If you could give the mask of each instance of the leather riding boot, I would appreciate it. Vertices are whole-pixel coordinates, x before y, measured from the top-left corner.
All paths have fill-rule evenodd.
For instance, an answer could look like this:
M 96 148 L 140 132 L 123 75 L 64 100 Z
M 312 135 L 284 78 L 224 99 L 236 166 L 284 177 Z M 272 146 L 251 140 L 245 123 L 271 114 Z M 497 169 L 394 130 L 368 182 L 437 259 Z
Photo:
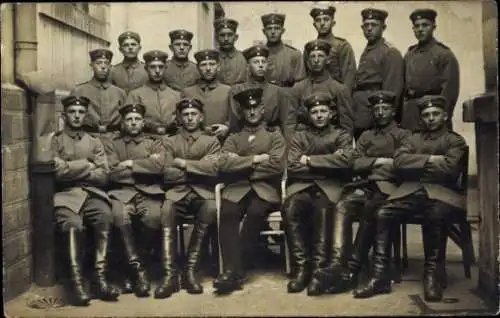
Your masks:
M 171 227 L 164 227 L 162 230 L 162 268 L 163 274 L 162 281 L 156 289 L 154 294 L 154 298 L 161 299 L 170 297 L 173 293 L 178 292 L 180 288 L 179 281 L 176 269 L 176 249 L 177 243 L 175 230 L 176 228 L 175 226 Z
M 95 262 L 94 269 L 95 273 L 94 286 L 94 290 L 97 297 L 102 300 L 116 300 L 120 294 L 120 291 L 109 283 L 106 276 L 107 275 L 108 249 L 109 244 L 110 240 L 110 233 L 109 229 L 94 229 L 95 235 L 95 242 L 96 246 L 95 255 Z
M 183 279 L 183 288 L 186 289 L 189 294 L 199 294 L 203 293 L 203 288 L 197 275 L 197 271 L 199 266 L 201 255 L 202 248 L 204 239 L 208 231 L 209 225 L 205 223 L 198 221 L 194 228 L 190 241 L 188 249 L 188 259 L 187 257 L 186 267 Z
M 307 296 L 314 296 L 319 295 L 325 292 L 326 286 L 323 281 L 319 278 L 317 276 L 321 270 L 325 269 L 327 262 L 328 244 L 330 239 L 329 235 L 331 232 L 330 219 L 331 221 L 331 211 L 327 208 L 321 208 L 314 214 L 314 234 L 312 252 L 312 276 L 307 289 Z
M 74 228 L 70 228 L 68 232 L 63 232 L 63 236 L 65 241 L 65 246 L 67 249 L 67 253 L 69 260 L 70 274 L 69 278 L 71 291 L 70 294 L 70 300 L 72 305 L 77 306 L 88 306 L 90 301 L 90 297 L 85 288 L 84 280 L 82 274 L 82 264 L 80 256 L 81 250 L 84 245 L 82 232 Z
M 424 291 L 424 299 L 431 302 L 436 301 L 441 301 L 443 296 L 443 292 L 440 280 L 439 279 L 439 268 L 440 266 L 439 261 L 441 245 L 442 241 L 441 236 L 442 227 L 440 222 L 435 220 L 429 220 L 422 226 L 425 248 L 427 252 L 425 256 L 424 273 L 423 285 Z
M 131 225 L 127 224 L 120 227 L 120 234 L 123 242 L 125 255 L 126 255 L 129 267 L 129 271 L 130 275 L 133 279 L 132 290 L 137 297 L 148 297 L 149 295 L 150 285 L 147 276 L 145 267 L 138 254 L 134 241 Z M 130 279 L 129 275 L 126 277 Z
M 391 293 L 391 282 L 389 278 L 389 273 L 391 254 L 393 232 L 398 223 L 389 218 L 379 218 L 376 226 L 377 228 L 377 234 L 375 239 L 374 252 L 373 274 L 373 278 L 364 286 L 356 288 L 353 293 L 354 298 L 368 298 L 380 294 Z
M 230 293 L 233 291 L 242 289 L 242 286 L 244 282 L 244 278 L 241 274 L 231 270 L 226 270 L 223 274 L 219 275 L 214 281 L 213 284 L 214 289 L 219 293 Z
M 441 234 L 440 236 L 441 240 L 439 256 L 439 265 L 438 269 L 440 282 L 443 289 L 447 289 L 447 281 L 448 283 L 446 268 L 446 261 L 447 241 L 448 237 L 446 225 L 443 225 Z

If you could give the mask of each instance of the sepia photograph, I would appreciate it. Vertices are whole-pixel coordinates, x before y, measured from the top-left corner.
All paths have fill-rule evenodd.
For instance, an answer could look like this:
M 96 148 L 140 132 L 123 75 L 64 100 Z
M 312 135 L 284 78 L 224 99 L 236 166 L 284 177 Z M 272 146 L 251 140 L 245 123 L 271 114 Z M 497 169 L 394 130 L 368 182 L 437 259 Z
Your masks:
M 498 78 L 498 4 L 495 0 L 415 1 L 378 1 L 6 2 L 1 2 L 1 87 L 3 312 L 5 317 L 176 317 L 493 316 L 499 313 L 500 289 Z

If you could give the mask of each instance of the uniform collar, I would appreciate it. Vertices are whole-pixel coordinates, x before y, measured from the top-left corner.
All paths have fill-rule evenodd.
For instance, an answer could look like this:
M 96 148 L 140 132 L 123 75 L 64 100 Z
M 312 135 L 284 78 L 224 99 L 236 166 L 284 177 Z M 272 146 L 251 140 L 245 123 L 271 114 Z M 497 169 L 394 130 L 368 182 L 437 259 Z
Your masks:
M 367 44 L 366 48 L 367 50 L 371 50 L 375 48 L 384 43 L 385 43 L 385 39 L 382 37 L 375 42 L 371 44 Z
M 157 90 L 161 90 L 161 91 L 165 90 L 167 86 L 164 82 L 158 83 L 154 83 L 150 81 L 147 81 L 146 84 L 147 86 L 156 91 Z
M 323 40 L 331 42 L 334 38 L 334 35 L 331 33 L 328 34 L 324 36 L 322 36 L 318 34 L 317 39 Z
M 183 60 L 179 60 L 174 57 L 174 58 L 171 59 L 171 60 L 177 67 L 182 68 L 186 68 L 189 64 L 189 60 L 187 59 Z
M 431 131 L 433 132 L 427 131 L 422 131 L 422 136 L 423 134 L 424 139 L 429 140 L 434 140 L 440 137 L 449 131 L 445 124 L 442 128 L 436 131 Z
M 270 53 L 275 53 L 279 51 L 285 46 L 283 42 L 281 41 L 278 43 L 270 45 L 271 44 L 267 43 L 266 46 L 268 49 Z
M 202 79 L 200 79 L 198 83 L 198 86 L 204 91 L 208 89 L 211 90 L 215 89 L 218 86 L 219 82 L 218 80 L 215 80 L 211 82 L 207 82 Z
M 73 139 L 80 140 L 81 140 L 84 134 L 84 131 L 82 130 L 77 130 L 73 129 L 70 127 L 66 126 L 64 129 L 65 134 L 66 134 Z
M 138 144 L 143 141 L 145 137 L 143 133 L 142 132 L 135 136 L 128 135 L 124 135 L 123 138 L 124 142 L 128 144 L 129 143 L 132 141 L 133 141 L 137 144 Z
M 94 77 L 90 80 L 90 83 L 94 86 L 98 88 L 102 88 L 106 89 L 110 87 L 110 83 L 107 81 L 103 82 L 99 81 Z
M 322 70 L 324 71 L 320 74 L 316 75 L 311 74 L 310 78 L 313 83 L 320 83 L 325 81 L 330 78 L 329 72 L 325 70 Z
M 375 135 L 380 134 L 384 135 L 390 131 L 397 126 L 396 122 L 394 121 L 393 121 L 386 126 L 384 127 L 375 127 Z
M 333 125 L 329 125 L 321 129 L 318 129 L 312 125 L 311 124 L 308 128 L 308 131 L 317 136 L 324 136 L 330 134 L 334 129 Z
M 252 133 L 255 133 L 261 130 L 266 128 L 266 122 L 264 121 L 262 121 L 259 125 L 255 126 L 250 126 L 245 124 L 243 128 L 241 129 L 244 131 Z
M 187 131 L 183 128 L 181 128 L 179 134 L 186 140 L 192 139 L 194 141 L 198 139 L 203 133 L 204 132 L 200 129 L 196 130 L 198 131 L 190 132 Z
M 129 61 L 124 59 L 121 64 L 125 69 L 132 68 L 136 68 L 140 65 L 140 61 L 137 59 Z
M 419 51 L 425 51 L 429 49 L 431 47 L 437 42 L 435 38 L 431 38 L 428 42 L 422 44 L 420 43 L 417 44 L 416 49 Z
M 224 51 L 220 50 L 220 57 L 223 58 L 233 58 L 237 51 L 236 48 L 233 47 L 233 49 L 229 51 Z
M 267 83 L 265 77 L 261 80 L 262 79 L 258 79 L 250 75 L 248 77 L 248 83 L 256 85 L 265 85 Z

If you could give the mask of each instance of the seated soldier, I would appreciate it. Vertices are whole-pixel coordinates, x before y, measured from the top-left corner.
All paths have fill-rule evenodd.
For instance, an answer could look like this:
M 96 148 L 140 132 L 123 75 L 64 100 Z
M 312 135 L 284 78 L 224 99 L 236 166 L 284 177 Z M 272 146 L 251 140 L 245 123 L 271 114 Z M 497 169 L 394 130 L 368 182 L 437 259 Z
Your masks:
M 108 166 L 102 142 L 82 130 L 82 126 L 87 112 L 90 101 L 87 97 L 69 96 L 61 100 L 64 107 L 63 116 L 65 123 L 64 130 L 56 133 L 52 139 L 51 146 L 55 163 L 56 192 L 54 198 L 54 212 L 55 220 L 63 235 L 63 245 L 67 254 L 70 270 L 70 296 L 72 304 L 78 306 L 87 306 L 91 299 L 85 288 L 85 284 L 82 272 L 82 262 L 80 255 L 87 246 L 83 232 L 86 226 L 92 227 L 95 238 L 94 280 L 93 289 L 97 297 L 103 300 L 115 300 L 119 295 L 119 291 L 108 283 L 106 276 L 107 272 L 107 255 L 110 238 L 111 216 L 111 203 L 105 192 L 99 189 L 107 185 Z
M 177 113 L 181 127 L 178 134 L 164 139 L 165 154 L 164 175 L 165 184 L 169 187 L 165 195 L 165 201 L 162 209 L 164 216 L 163 231 L 163 280 L 155 292 L 155 298 L 167 298 L 173 293 L 179 290 L 179 282 L 176 270 L 176 259 L 177 237 L 176 232 L 177 226 L 176 217 L 183 217 L 196 216 L 196 221 L 188 248 L 188 253 L 186 266 L 182 281 L 183 287 L 191 294 L 200 294 L 204 292 L 196 273 L 200 262 L 202 244 L 209 228 L 216 220 L 216 209 L 214 188 L 216 183 L 218 158 L 220 147 L 217 137 L 205 135 L 203 127 L 204 116 L 203 103 L 197 99 L 186 98 L 176 103 Z
M 148 231 L 142 231 L 141 238 L 144 244 L 150 245 L 152 241 L 145 239 L 151 231 L 160 227 L 160 216 L 164 193 L 161 187 L 162 157 L 163 148 L 161 142 L 143 133 L 145 111 L 145 106 L 141 104 L 128 104 L 120 109 L 122 128 L 122 133 L 113 139 L 110 144 L 106 145 L 106 151 L 110 168 L 110 179 L 112 186 L 108 194 L 112 201 L 112 208 L 115 226 L 119 229 L 130 272 L 125 278 L 123 291 L 129 293 L 132 289 L 138 297 L 148 297 L 150 288 L 145 267 L 136 250 L 131 223 L 139 222 L 147 227 Z M 134 278 L 135 282 L 132 287 L 129 278 Z
M 291 142 L 288 154 L 288 180 L 287 195 L 283 207 L 286 233 L 294 266 L 294 272 L 287 288 L 289 293 L 298 293 L 308 287 L 307 294 L 311 296 L 320 294 L 324 292 L 324 286 L 316 277 L 317 272 L 328 265 L 328 243 L 331 236 L 331 227 L 334 205 L 339 199 L 344 181 L 350 174 L 350 158 L 352 154 L 352 137 L 346 130 L 332 125 L 333 109 L 335 102 L 328 94 L 318 92 L 307 96 L 304 100 L 309 122 L 307 129 L 296 132 Z M 312 220 L 313 230 L 311 257 L 307 259 L 303 221 L 306 217 Z
M 265 106 L 261 102 L 263 89 L 259 88 L 253 88 L 239 92 L 234 97 L 242 107 L 244 118 L 244 125 L 241 131 L 230 135 L 222 148 L 219 165 L 222 180 L 227 184 L 222 193 L 222 203 L 219 227 L 221 250 L 225 270 L 213 283 L 214 288 L 220 293 L 228 293 L 241 288 L 243 281 L 242 257 L 249 259 L 259 238 L 261 226 L 267 215 L 280 201 L 279 184 L 284 170 L 285 152 L 285 142 L 284 138 L 277 128 L 268 128 L 264 119 Z M 240 220 L 247 215 L 240 234 Z
M 383 205 L 377 213 L 377 231 L 374 250 L 373 277 L 366 286 L 362 286 L 354 291 L 354 298 L 367 298 L 377 294 L 390 293 L 391 289 L 391 283 L 388 276 L 389 262 L 391 254 L 391 239 L 396 228 L 405 216 L 420 214 L 424 217 L 422 228 L 425 260 L 423 284 L 424 290 L 424 297 L 426 301 L 440 301 L 442 297 L 442 287 L 438 277 L 438 266 L 442 235 L 447 235 L 442 230 L 444 222 L 451 213 L 459 213 L 464 210 L 465 198 L 457 192 L 456 183 L 463 167 L 464 156 L 467 146 L 463 137 L 449 130 L 446 123 L 448 118 L 445 98 L 441 96 L 424 96 L 417 102 L 421 112 L 421 119 L 424 129 L 411 135 L 394 154 L 394 165 L 404 182 L 390 194 L 387 203 Z
M 331 292 L 341 292 L 356 284 L 363 265 L 368 263 L 368 254 L 376 233 L 375 215 L 377 210 L 391 193 L 398 185 L 398 177 L 394 174 L 393 155 L 395 151 L 409 136 L 410 132 L 398 127 L 394 120 L 397 102 L 395 94 L 389 91 L 379 91 L 371 94 L 368 98 L 375 121 L 375 127 L 362 133 L 353 152 L 353 170 L 362 180 L 345 185 L 341 199 L 336 204 L 335 211 L 331 257 L 331 263 L 326 270 L 322 271 L 323 277 L 322 281 L 329 287 Z M 355 217 L 360 219 L 358 231 L 358 243 L 353 248 L 352 243 L 352 223 Z M 352 250 L 352 255 L 347 254 Z

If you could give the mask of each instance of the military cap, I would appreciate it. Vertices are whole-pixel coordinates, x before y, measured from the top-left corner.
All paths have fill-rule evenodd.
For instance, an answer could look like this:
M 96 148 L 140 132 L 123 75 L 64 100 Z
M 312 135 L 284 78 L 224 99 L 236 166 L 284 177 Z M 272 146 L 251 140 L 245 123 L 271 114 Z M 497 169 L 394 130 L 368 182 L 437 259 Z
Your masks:
M 304 47 L 304 50 L 308 55 L 311 51 L 316 50 L 321 50 L 325 52 L 328 55 L 331 49 L 331 45 L 329 42 L 322 40 L 313 40 L 311 41 L 306 43 Z
M 263 56 L 267 58 L 269 55 L 269 51 L 267 47 L 260 45 L 255 45 L 243 51 L 243 54 L 247 61 L 254 57 L 259 56 Z
M 362 18 L 363 20 L 370 19 L 380 20 L 380 21 L 384 22 L 388 15 L 388 11 L 372 8 L 367 8 L 361 11 Z
M 205 111 L 203 109 L 203 104 L 199 99 L 193 98 L 184 98 L 177 102 L 176 106 L 176 110 L 179 112 L 183 111 L 185 109 L 192 108 L 196 108 L 201 112 Z
M 174 30 L 168 33 L 171 41 L 172 42 L 178 39 L 187 40 L 187 41 L 191 41 L 193 37 L 193 33 L 189 31 L 182 29 L 178 29 L 180 30 Z
M 255 107 L 261 103 L 263 93 L 263 89 L 258 87 L 253 87 L 251 88 L 247 88 L 236 94 L 232 97 L 244 108 L 246 108 Z
M 65 108 L 69 106 L 78 105 L 86 107 L 88 107 L 90 103 L 90 101 L 87 97 L 83 96 L 74 96 L 70 95 L 61 100 L 61 102 L 64 107 Z
M 306 108 L 309 109 L 315 106 L 324 105 L 330 107 L 332 107 L 336 105 L 336 98 L 332 98 L 330 94 L 328 94 L 321 92 L 314 92 L 316 93 L 312 93 L 304 98 L 303 103 Z
M 271 14 L 266 14 L 261 16 L 261 19 L 264 27 L 268 25 L 275 24 L 277 24 L 283 26 L 285 21 L 286 16 L 284 14 L 270 13 Z
M 316 7 L 311 9 L 310 14 L 310 15 L 314 20 L 317 16 L 322 15 L 328 15 L 332 17 L 333 18 L 335 14 L 336 10 L 337 9 L 333 6 L 327 6 L 329 7 L 322 8 L 318 8 Z
M 218 61 L 220 53 L 216 50 L 210 49 L 204 49 L 206 50 L 201 50 L 197 52 L 194 55 L 195 60 L 196 58 L 197 63 L 200 63 L 201 61 L 208 60 L 214 60 Z
M 432 107 L 438 107 L 446 110 L 446 98 L 440 95 L 427 95 L 422 97 L 417 101 L 417 105 L 420 109 L 420 111 L 422 111 L 427 108 Z
M 121 45 L 124 40 L 129 39 L 134 39 L 138 42 L 140 43 L 141 42 L 141 38 L 139 34 L 135 32 L 131 31 L 127 31 L 119 35 L 118 40 L 119 45 Z
M 437 15 L 437 13 L 435 10 L 431 9 L 417 9 L 410 14 L 410 19 L 414 22 L 419 19 L 426 19 L 430 20 L 434 22 Z
M 168 53 L 165 52 L 160 50 L 151 50 L 153 51 L 149 51 L 143 54 L 143 58 L 146 63 L 148 63 L 154 61 L 161 61 L 165 63 L 166 63 L 168 57 Z
M 221 18 L 216 20 L 215 20 L 213 24 L 216 31 L 218 31 L 224 28 L 228 28 L 236 32 L 236 30 L 238 26 L 238 22 L 235 20 L 227 18 Z
M 111 61 L 113 56 L 113 52 L 107 49 L 96 49 L 89 52 L 90 60 L 93 61 L 97 60 L 99 58 L 105 58 Z
M 395 101 L 397 95 L 390 91 L 377 91 L 368 96 L 368 100 L 371 106 L 373 106 L 379 104 L 388 104 L 393 105 Z
M 122 117 L 126 116 L 129 113 L 134 112 L 140 114 L 144 117 L 146 111 L 146 107 L 144 105 L 137 103 L 133 104 L 127 104 L 123 106 L 119 109 L 119 112 Z

